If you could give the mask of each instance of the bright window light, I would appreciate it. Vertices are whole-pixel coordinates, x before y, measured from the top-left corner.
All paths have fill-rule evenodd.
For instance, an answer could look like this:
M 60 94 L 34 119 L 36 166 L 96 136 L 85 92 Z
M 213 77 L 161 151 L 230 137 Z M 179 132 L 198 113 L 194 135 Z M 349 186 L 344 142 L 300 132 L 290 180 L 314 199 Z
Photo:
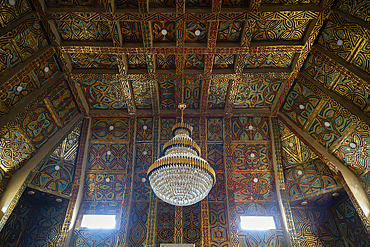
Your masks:
M 241 229 L 244 230 L 265 230 L 276 229 L 275 221 L 274 220 L 273 216 L 240 216 L 241 225 Z
M 111 229 L 115 228 L 116 221 L 115 220 L 115 215 L 83 215 L 82 221 L 81 223 L 81 227 L 91 228 L 100 229 Z

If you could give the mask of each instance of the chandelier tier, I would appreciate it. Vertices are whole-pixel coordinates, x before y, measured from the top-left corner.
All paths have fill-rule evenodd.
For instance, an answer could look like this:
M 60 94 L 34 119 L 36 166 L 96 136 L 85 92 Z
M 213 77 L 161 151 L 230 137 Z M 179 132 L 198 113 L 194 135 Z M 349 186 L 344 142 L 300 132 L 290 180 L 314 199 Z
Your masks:
M 178 206 L 186 206 L 194 204 L 200 201 L 206 197 L 212 188 L 216 180 L 215 173 L 213 169 L 208 162 L 200 157 L 201 152 L 198 144 L 194 142 L 190 136 L 192 132 L 192 126 L 182 122 L 173 126 L 172 130 L 174 137 L 166 143 L 163 148 L 165 155 L 154 162 L 150 167 L 148 171 L 149 182 L 155 194 L 162 200 L 170 204 Z

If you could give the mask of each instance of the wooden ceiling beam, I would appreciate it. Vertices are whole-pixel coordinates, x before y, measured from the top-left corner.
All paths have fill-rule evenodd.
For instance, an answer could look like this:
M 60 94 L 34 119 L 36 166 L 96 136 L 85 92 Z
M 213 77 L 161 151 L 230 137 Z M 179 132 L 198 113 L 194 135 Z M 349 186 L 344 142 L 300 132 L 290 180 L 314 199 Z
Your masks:
M 343 184 L 345 189 L 349 196 L 365 226 L 367 226 L 367 230 L 369 231 L 370 222 L 370 202 L 368 197 L 360 182 L 358 177 L 347 167 L 315 139 L 305 131 L 301 129 L 287 117 L 283 113 L 279 112 L 278 114 L 279 120 L 283 122 L 292 132 L 320 158 L 322 162 L 323 162 L 340 175 Z
M 255 12 L 250 11 L 236 12 L 228 12 L 221 15 L 217 12 L 193 12 L 193 11 L 165 13 L 161 12 L 149 13 L 139 13 L 136 9 L 128 8 L 126 13 L 122 12 L 126 9 L 117 9 L 115 13 L 105 13 L 105 8 L 94 9 L 94 7 L 84 7 L 87 11 L 80 11 L 74 7 L 68 7 L 68 9 L 58 7 L 53 12 L 54 8 L 48 8 L 42 13 L 45 20 L 68 21 L 104 21 L 133 21 L 137 22 L 154 20 L 161 21 L 176 21 L 183 20 L 187 21 L 190 20 L 194 21 L 195 19 L 200 22 L 211 21 L 242 21 L 250 19 L 252 17 L 255 19 L 259 18 L 262 21 L 267 20 L 271 20 L 271 16 L 277 11 L 275 10 L 268 11 L 263 13 L 263 16 L 257 17 Z M 304 10 L 300 11 L 294 11 L 295 16 L 303 14 L 307 16 L 313 16 L 317 15 L 317 11 Z M 84 13 L 89 13 L 88 17 L 84 17 Z
M 85 41 L 75 40 L 72 40 L 68 41 L 61 41 L 60 44 L 62 46 L 67 46 L 65 47 L 72 46 L 76 46 L 93 47 L 103 47 L 101 48 L 108 47 L 114 47 L 112 41 Z
M 85 53 L 108 54 L 167 54 L 182 55 L 183 51 L 182 47 L 140 47 L 136 48 L 120 47 L 86 47 L 81 40 L 80 45 L 78 46 L 61 46 L 60 48 L 61 52 L 66 53 Z M 199 47 L 184 47 L 184 54 L 225 54 L 223 55 L 232 54 L 260 53 L 276 53 L 283 52 L 298 53 L 302 52 L 303 48 L 302 46 L 293 45 L 289 46 L 276 46 L 254 47 L 217 47 L 213 48 Z

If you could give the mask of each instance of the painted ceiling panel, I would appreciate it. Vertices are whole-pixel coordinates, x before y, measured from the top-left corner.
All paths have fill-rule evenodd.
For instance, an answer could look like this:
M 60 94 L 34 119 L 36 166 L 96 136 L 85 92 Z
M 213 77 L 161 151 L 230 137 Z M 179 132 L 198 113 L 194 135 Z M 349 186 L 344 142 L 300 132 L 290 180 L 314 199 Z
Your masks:
M 358 53 L 355 55 L 353 63 L 354 65 L 367 72 L 370 73 L 370 44 L 369 40 L 366 40 L 361 47 Z
M 215 75 L 211 81 L 211 82 L 208 99 L 208 108 L 211 109 L 224 109 L 226 101 L 226 96 L 229 84 L 229 79 L 219 78 Z
M 86 74 L 74 78 L 77 82 L 81 84 L 82 90 L 89 105 L 90 109 L 121 109 L 126 108 L 126 104 L 123 101 L 121 93 L 121 86 L 118 78 L 114 75 L 97 75 L 93 76 Z
M 309 54 L 303 67 L 303 70 L 317 81 L 324 85 L 327 88 L 331 89 L 344 98 L 348 100 L 362 109 L 365 109 L 370 103 L 370 88 L 368 84 L 364 82 L 360 81 L 356 81 L 350 80 L 341 75 L 332 67 L 328 65 L 324 61 L 317 57 L 311 54 Z
M 134 96 L 136 107 L 139 109 L 151 109 L 152 105 L 152 102 L 150 85 L 148 82 L 142 81 L 132 81 L 132 85 Z
M 236 172 L 251 171 L 256 171 L 260 172 L 268 170 L 272 170 L 271 155 L 270 147 L 265 144 L 233 144 L 232 147 L 234 163 L 234 169 Z
M 17 78 L 16 78 L 0 86 L 0 92 L 2 102 L 5 104 L 8 109 L 12 108 L 14 106 L 27 96 L 30 93 L 35 89 L 37 88 L 37 84 L 33 79 L 31 76 L 27 75 L 21 79 Z
M 175 62 L 175 55 L 169 54 L 158 54 L 156 57 L 156 68 L 159 69 L 176 69 Z
M 185 57 L 185 68 L 188 69 L 204 69 L 204 63 L 205 55 L 203 54 L 186 54 Z
M 150 0 L 149 2 L 149 6 L 152 7 L 165 7 L 163 8 L 170 7 L 175 7 L 176 3 L 176 1 L 174 0 Z
M 250 0 L 225 0 L 223 1 L 222 2 L 222 7 L 245 7 L 249 6 L 250 2 Z
M 30 5 L 27 0 L 18 0 L 20 1 L 15 1 L 15 5 L 11 5 L 8 1 L 3 1 L 2 3 L 2 7 L 0 11 L 0 19 L 4 26 L 6 26 L 22 17 L 23 16 L 28 13 L 31 12 L 32 9 Z
M 309 162 L 296 165 L 289 168 L 284 169 L 284 174 L 287 192 L 291 200 L 299 200 L 306 197 L 328 192 L 338 189 L 338 184 L 334 175 L 326 165 L 320 159 L 316 159 Z
M 311 20 L 307 19 L 295 19 L 291 20 L 287 19 L 288 20 L 278 20 L 256 21 L 256 30 L 253 34 L 252 39 L 254 41 L 263 41 L 292 40 L 301 40 L 306 32 L 308 26 Z
M 50 78 L 54 76 L 57 72 L 61 70 L 55 55 L 54 55 L 47 59 L 46 59 L 40 67 L 36 68 L 32 71 L 32 73 L 36 79 L 38 85 L 42 85 L 48 82 Z M 47 70 L 46 68 L 47 66 Z
M 108 22 L 98 21 L 99 22 L 85 21 L 79 20 L 81 21 L 72 21 L 74 22 L 66 21 L 58 21 L 56 22 L 58 30 L 61 35 L 62 40 L 68 41 L 72 40 L 91 41 L 112 41 L 110 28 Z
M 147 67 L 147 63 L 146 58 L 144 54 L 135 54 L 131 55 L 128 55 L 128 58 L 129 68 L 136 69 L 146 69 Z
M 20 62 L 21 62 L 21 58 L 20 57 L 17 53 L 16 50 L 16 48 L 13 43 L 9 40 L 3 40 L 5 41 L 0 41 L 0 50 L 1 54 L 0 65 L 0 73 L 2 73 L 6 71 L 8 69 L 12 67 L 13 67 Z
M 26 24 L 28 25 L 23 25 L 19 27 L 17 35 L 13 38 L 17 46 L 20 50 L 21 56 L 22 56 L 24 60 L 28 58 L 36 52 L 47 45 L 47 41 L 42 29 L 41 25 L 37 22 L 30 22 Z
M 118 8 L 138 8 L 139 6 L 139 2 L 134 0 L 117 0 L 115 1 Z
M 240 40 L 240 33 L 241 35 L 243 23 L 240 21 L 229 22 L 225 21 L 220 21 L 219 24 L 218 32 L 217 37 L 217 42 L 239 42 Z
M 106 68 L 118 68 L 116 56 L 115 55 L 107 54 L 82 53 L 71 53 L 69 54 L 68 54 L 72 62 L 72 66 L 75 68 Z
M 243 80 L 239 81 L 238 87 L 234 103 L 234 108 L 251 108 L 270 107 L 272 104 L 283 80 L 279 78 L 268 78 L 261 75 L 255 74 L 250 78 L 247 77 Z
M 152 22 L 153 38 L 153 42 L 175 42 L 176 36 L 175 22 L 165 21 L 154 21 Z M 167 31 L 166 35 L 164 35 L 162 34 L 162 30 L 166 30 Z
M 201 86 L 201 80 L 185 80 L 184 97 L 184 101 L 187 105 L 187 108 L 192 109 L 198 109 L 199 107 L 200 100 Z
M 370 19 L 370 15 L 369 17 L 368 11 L 370 8 L 370 2 L 366 1 L 356 0 L 357 1 L 345 0 L 340 0 L 336 2 L 336 7 L 342 11 L 354 16 L 365 21 L 369 21 Z
M 317 106 L 322 105 L 321 101 L 323 101 L 323 99 L 313 91 L 300 83 L 300 81 L 306 80 L 305 78 L 299 77 L 296 83 L 292 88 L 291 92 L 287 96 L 285 104 L 283 106 L 282 112 L 284 113 L 292 120 L 301 128 L 303 128 L 308 120 L 315 110 Z
M 209 26 L 208 22 L 198 22 L 188 21 L 186 22 L 185 35 L 185 42 L 192 43 L 198 42 L 201 43 L 206 43 L 207 41 L 207 36 L 208 26 Z M 197 36 L 196 31 L 200 31 L 200 35 L 198 35 Z
M 160 108 L 163 109 L 175 109 L 175 82 L 170 80 L 159 80 L 159 87 L 160 99 L 159 97 L 160 104 Z
M 333 22 L 328 21 L 318 39 L 318 43 L 323 47 L 334 54 L 346 60 L 350 59 L 352 53 L 360 40 L 360 37 L 358 37 L 342 26 Z M 338 40 L 343 40 L 343 45 L 338 45 Z
M 355 127 L 354 131 L 343 140 L 337 149 L 333 151 L 333 154 L 339 159 L 347 166 L 356 174 L 360 176 L 366 173 L 370 170 L 370 152 L 369 148 L 370 144 L 370 128 L 367 124 L 362 123 Z M 355 145 L 354 147 L 350 145 L 354 145 L 350 143 L 354 143 Z
M 120 172 L 126 171 L 127 167 L 126 166 L 127 162 L 130 162 L 127 159 L 128 144 L 118 144 L 120 143 L 112 144 L 101 144 L 95 143 L 97 144 L 90 144 L 89 151 L 89 158 L 87 170 L 92 171 L 122 171 Z
M 248 53 L 245 59 L 245 68 L 289 68 L 291 65 L 292 61 L 294 57 L 294 53 L 284 52 L 282 53 L 275 53 L 277 54 L 269 53 Z
M 130 135 L 129 131 L 130 125 L 129 118 L 92 118 L 92 128 L 91 137 L 92 141 L 120 142 L 120 143 L 129 141 Z M 112 131 L 111 126 L 114 126 Z
M 279 122 L 279 128 L 281 136 L 282 151 L 283 163 L 283 167 L 286 168 L 300 164 L 307 163 L 312 160 L 317 158 L 317 155 L 306 145 L 292 132 L 281 122 Z
M 124 22 L 120 22 L 122 37 L 124 43 L 131 43 L 129 42 L 141 43 L 143 42 L 142 35 L 142 31 L 140 22 L 134 22 L 122 21 Z
M 186 6 L 186 7 L 193 8 L 206 8 L 210 6 L 211 4 L 211 0 L 185 0 Z
M 221 54 L 215 54 L 214 59 L 214 67 L 212 68 L 219 69 L 233 69 L 234 67 L 234 61 L 235 57 L 234 54 L 229 54 L 225 55 Z

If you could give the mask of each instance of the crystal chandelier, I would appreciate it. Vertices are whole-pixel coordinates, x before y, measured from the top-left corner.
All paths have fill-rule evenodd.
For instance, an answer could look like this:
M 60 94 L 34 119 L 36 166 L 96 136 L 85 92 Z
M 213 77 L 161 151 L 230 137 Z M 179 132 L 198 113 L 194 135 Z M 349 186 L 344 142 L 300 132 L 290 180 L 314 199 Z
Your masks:
M 206 197 L 212 188 L 216 181 L 215 172 L 208 162 L 200 157 L 201 152 L 198 144 L 194 142 L 190 136 L 192 132 L 192 127 L 183 122 L 183 112 L 182 114 L 182 122 L 174 125 L 172 129 L 174 137 L 164 144 L 163 150 L 165 155 L 154 162 L 150 167 L 148 171 L 148 176 L 151 187 L 158 198 L 170 204 L 178 206 L 186 206 L 194 204 L 200 201 Z M 187 105 L 180 103 L 179 108 L 183 111 Z

